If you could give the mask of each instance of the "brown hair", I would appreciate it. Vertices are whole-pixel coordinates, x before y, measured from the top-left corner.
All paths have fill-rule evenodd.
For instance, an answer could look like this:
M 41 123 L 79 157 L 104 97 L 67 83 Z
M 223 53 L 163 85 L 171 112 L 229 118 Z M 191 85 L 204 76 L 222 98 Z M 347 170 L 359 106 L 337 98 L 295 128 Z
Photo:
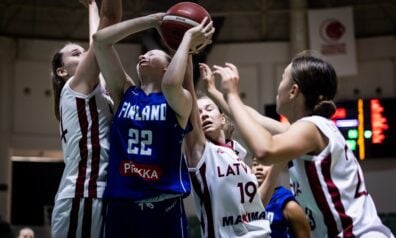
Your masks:
M 60 95 L 63 88 L 65 84 L 65 80 L 61 77 L 57 75 L 57 72 L 56 72 L 58 68 L 63 66 L 64 65 L 63 58 L 63 53 L 61 53 L 61 50 L 57 50 L 52 59 L 52 69 L 51 76 L 53 89 L 54 95 L 54 109 L 55 115 L 58 121 L 60 121 L 60 112 L 59 108 L 60 100 Z
M 312 52 L 305 52 L 298 55 L 292 60 L 291 64 L 292 72 L 291 71 L 292 78 L 297 84 L 305 97 L 305 106 L 312 111 L 312 115 L 317 115 L 329 118 L 335 113 L 336 107 L 333 101 L 337 90 L 337 78 L 336 73 L 332 65 L 319 57 L 312 54 Z

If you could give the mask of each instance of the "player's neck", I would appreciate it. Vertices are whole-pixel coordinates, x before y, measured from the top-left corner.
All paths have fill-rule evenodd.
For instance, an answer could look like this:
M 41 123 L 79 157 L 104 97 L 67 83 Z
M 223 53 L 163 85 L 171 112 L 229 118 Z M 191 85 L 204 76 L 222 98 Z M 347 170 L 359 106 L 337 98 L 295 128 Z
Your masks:
M 148 82 L 150 83 L 142 83 L 140 87 L 146 94 L 157 92 L 161 92 L 161 86 L 156 83 L 152 82 Z

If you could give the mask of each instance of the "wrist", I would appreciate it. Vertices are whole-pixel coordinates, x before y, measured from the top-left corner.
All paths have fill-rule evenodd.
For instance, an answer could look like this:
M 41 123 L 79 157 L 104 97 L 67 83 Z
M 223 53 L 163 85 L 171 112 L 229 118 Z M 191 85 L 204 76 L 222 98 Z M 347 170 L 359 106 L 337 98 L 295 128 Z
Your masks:
M 221 92 L 220 92 L 215 88 L 217 87 L 210 86 L 204 89 L 209 95 L 215 95 L 219 93 L 221 94 Z
M 157 14 L 152 14 L 148 16 L 148 19 L 151 25 L 155 28 L 159 29 L 162 21 L 162 17 L 161 17 Z
M 239 100 L 240 100 L 238 92 L 228 92 L 227 91 L 226 96 L 228 100 L 234 100 L 232 101 Z

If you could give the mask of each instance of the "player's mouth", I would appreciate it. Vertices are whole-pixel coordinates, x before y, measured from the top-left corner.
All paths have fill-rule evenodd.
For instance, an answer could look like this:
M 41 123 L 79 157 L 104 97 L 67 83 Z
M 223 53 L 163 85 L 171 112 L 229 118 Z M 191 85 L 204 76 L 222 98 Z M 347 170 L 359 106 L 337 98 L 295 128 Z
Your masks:
M 140 60 L 138 64 L 140 65 L 138 66 L 144 65 L 142 64 L 147 64 L 148 62 L 148 60 Z
M 202 123 L 202 128 L 205 129 L 206 129 L 211 126 L 212 122 L 211 124 L 211 121 L 207 120 Z

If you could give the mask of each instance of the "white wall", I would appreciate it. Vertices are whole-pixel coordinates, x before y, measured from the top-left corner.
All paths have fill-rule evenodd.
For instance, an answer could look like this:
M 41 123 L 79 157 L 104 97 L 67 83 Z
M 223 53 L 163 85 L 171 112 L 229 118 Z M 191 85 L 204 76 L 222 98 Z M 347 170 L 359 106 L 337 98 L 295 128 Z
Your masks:
M 358 71 L 358 75 L 346 77 L 339 79 L 340 84 L 338 92 L 338 98 L 349 99 L 360 97 L 364 98 L 373 97 L 395 97 L 396 91 L 396 37 L 379 37 L 377 38 L 373 38 L 361 40 L 358 40 L 356 45 L 357 49 Z M 356 87 L 361 93 L 358 95 L 354 95 L 353 91 Z M 382 94 L 377 94 L 375 90 L 378 88 L 382 89 Z
M 245 103 L 250 105 L 263 112 L 263 104 L 274 103 L 277 87 L 282 74 L 284 66 L 288 65 L 289 55 L 289 43 L 251 43 L 249 44 L 232 44 L 216 45 L 212 50 L 207 61 L 210 66 L 215 64 L 223 66 L 226 61 L 234 64 L 239 68 L 241 79 L 240 84 L 241 93 L 246 94 Z
M 15 79 L 13 79 L 13 96 L 12 101 L 14 105 L 12 115 L 12 142 L 13 148 L 40 149 L 60 149 L 58 130 L 58 125 L 53 112 L 53 100 L 51 95 L 45 95 L 46 91 L 52 92 L 52 87 L 50 78 L 51 66 L 51 58 L 57 48 L 60 48 L 65 42 L 29 40 L 17 40 L 17 55 L 14 67 L 15 73 Z M 26 93 L 27 89 L 31 92 Z

